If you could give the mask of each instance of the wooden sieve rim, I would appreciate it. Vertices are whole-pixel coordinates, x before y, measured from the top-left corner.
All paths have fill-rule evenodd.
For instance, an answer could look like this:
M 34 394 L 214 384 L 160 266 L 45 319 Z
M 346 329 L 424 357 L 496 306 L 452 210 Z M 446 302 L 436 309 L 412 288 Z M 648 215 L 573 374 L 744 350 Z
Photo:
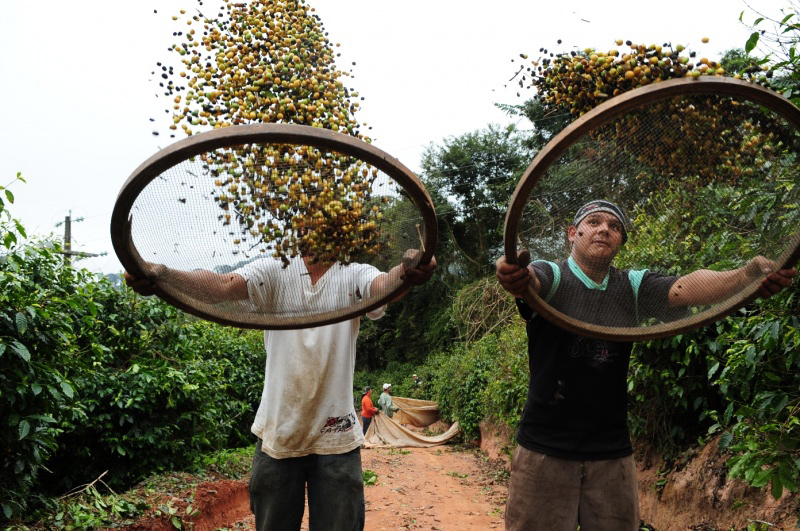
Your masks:
M 600 126 L 626 112 L 672 96 L 704 94 L 742 97 L 768 107 L 792 123 L 800 131 L 800 110 L 785 97 L 775 92 L 748 81 L 732 78 L 707 76 L 698 78 L 680 78 L 651 84 L 614 97 L 596 107 L 566 127 L 545 145 L 524 172 L 513 193 L 505 219 L 504 234 L 505 258 L 510 263 L 516 263 L 518 229 L 526 203 L 531 191 L 549 168 L 562 154 L 587 132 Z M 573 333 L 603 339 L 618 341 L 635 341 L 662 338 L 684 333 L 696 329 L 728 315 L 754 299 L 760 280 L 753 283 L 726 303 L 674 322 L 645 327 L 612 327 L 589 324 L 566 315 L 550 306 L 529 286 L 523 299 L 536 312 L 555 324 Z M 800 231 L 797 232 L 784 253 L 778 260 L 782 267 L 794 266 L 800 257 Z
M 294 124 L 268 124 L 239 125 L 217 129 L 195 135 L 179 141 L 156 153 L 140 165 L 124 183 L 118 195 L 111 217 L 111 238 L 114 249 L 125 270 L 137 277 L 144 276 L 141 266 L 144 262 L 132 243 L 131 230 L 132 218 L 130 212 L 137 197 L 150 182 L 166 171 L 190 158 L 215 149 L 250 144 L 302 144 L 335 151 L 342 154 L 355 157 L 382 171 L 400 185 L 420 211 L 423 225 L 419 264 L 429 264 L 436 244 L 438 229 L 433 201 L 418 177 L 398 160 L 380 149 L 352 136 L 326 129 Z M 346 312 L 328 312 L 268 325 L 258 323 L 256 319 L 231 320 L 220 317 L 177 298 L 163 289 L 158 290 L 158 296 L 186 312 L 217 323 L 245 328 L 268 329 L 293 329 L 326 325 L 354 318 L 384 305 L 409 286 L 404 281 L 388 294 L 368 304 L 358 305 Z M 207 306 L 197 300 L 197 306 Z

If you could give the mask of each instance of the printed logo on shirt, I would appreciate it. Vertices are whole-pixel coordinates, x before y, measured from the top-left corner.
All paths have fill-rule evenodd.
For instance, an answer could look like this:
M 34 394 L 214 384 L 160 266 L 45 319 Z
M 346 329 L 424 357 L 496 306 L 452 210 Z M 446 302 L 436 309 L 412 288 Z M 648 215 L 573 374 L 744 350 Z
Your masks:
M 322 427 L 321 433 L 345 433 L 353 430 L 356 423 L 356 419 L 354 414 L 351 413 L 342 417 L 328 417 L 323 428 Z
M 581 359 L 588 365 L 595 367 L 614 361 L 618 354 L 617 352 L 609 348 L 608 342 L 604 341 L 576 336 L 574 341 L 570 347 L 569 352 L 572 357 Z

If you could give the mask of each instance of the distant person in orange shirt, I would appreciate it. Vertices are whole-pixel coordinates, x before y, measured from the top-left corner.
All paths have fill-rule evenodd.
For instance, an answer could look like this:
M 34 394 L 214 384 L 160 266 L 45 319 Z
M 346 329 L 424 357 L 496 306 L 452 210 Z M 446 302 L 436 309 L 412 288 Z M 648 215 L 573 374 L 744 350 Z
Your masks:
M 372 390 L 370 386 L 366 386 L 362 395 L 361 405 L 362 404 L 361 414 L 362 418 L 363 433 L 365 435 L 371 423 L 372 419 L 379 411 L 373 404 L 371 398 Z

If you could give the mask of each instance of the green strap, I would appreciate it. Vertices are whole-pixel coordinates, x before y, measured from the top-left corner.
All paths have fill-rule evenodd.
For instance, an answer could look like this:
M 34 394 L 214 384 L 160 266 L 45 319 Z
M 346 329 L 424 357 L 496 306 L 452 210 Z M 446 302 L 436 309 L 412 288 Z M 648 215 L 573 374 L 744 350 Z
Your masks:
M 639 322 L 639 318 L 638 295 L 641 284 L 643 277 L 648 270 L 644 269 L 645 270 L 629 270 L 628 273 L 629 280 L 634 294 L 635 308 L 635 314 L 637 323 Z
M 554 262 L 541 260 L 540 262 L 549 264 L 553 272 L 553 281 L 550 288 L 549 292 L 544 300 L 547 302 L 553 297 L 556 291 L 560 284 L 561 274 L 560 267 Z

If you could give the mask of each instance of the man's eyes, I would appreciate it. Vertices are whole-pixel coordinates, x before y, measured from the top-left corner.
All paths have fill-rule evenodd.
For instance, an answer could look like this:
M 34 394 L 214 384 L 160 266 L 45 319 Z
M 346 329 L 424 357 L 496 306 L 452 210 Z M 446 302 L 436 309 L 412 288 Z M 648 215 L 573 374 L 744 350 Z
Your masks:
M 622 232 L 622 225 L 615 223 L 611 223 L 613 224 L 609 224 L 609 228 L 617 232 Z M 590 219 L 586 221 L 591 225 L 594 226 L 600 225 L 601 221 L 597 219 Z

